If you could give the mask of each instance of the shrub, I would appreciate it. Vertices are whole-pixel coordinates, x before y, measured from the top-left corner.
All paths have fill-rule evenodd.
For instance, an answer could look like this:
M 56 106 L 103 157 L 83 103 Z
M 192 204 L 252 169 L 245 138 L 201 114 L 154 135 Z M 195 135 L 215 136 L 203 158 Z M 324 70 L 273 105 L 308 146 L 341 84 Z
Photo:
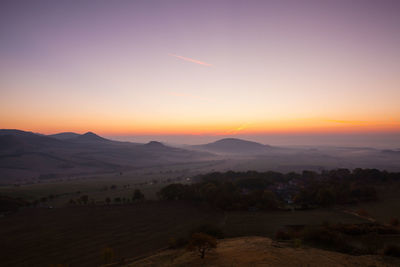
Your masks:
M 135 189 L 134 192 L 132 199 L 132 201 L 139 201 L 144 200 L 145 196 L 144 195 L 139 189 Z
M 387 245 L 384 250 L 384 254 L 388 256 L 399 257 L 400 257 L 400 246 L 392 244 L 391 245 Z

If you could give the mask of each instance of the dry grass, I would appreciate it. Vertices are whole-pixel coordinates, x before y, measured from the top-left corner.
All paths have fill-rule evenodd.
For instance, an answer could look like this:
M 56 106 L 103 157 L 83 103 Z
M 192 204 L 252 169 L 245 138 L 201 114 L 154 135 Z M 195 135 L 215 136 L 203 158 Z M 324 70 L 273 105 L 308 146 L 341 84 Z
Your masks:
M 307 266 L 311 267 L 327 266 L 325 267 L 334 266 L 383 266 L 400 266 L 400 260 L 394 258 L 368 255 L 366 256 L 354 256 L 312 248 L 293 248 L 280 243 L 276 243 L 270 239 L 261 237 L 246 237 L 229 239 L 220 241 L 216 250 L 208 255 L 202 260 L 195 254 L 182 250 L 168 250 L 146 258 L 139 260 L 127 265 L 131 267 L 180 266 L 220 266 L 224 267 L 243 266 L 275 266 L 279 267 L 292 266 Z

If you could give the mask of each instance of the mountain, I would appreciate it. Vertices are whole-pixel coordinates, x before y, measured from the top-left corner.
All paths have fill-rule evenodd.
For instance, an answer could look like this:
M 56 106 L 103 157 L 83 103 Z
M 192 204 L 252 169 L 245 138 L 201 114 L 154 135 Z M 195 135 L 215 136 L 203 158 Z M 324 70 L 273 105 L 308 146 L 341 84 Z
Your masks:
M 92 132 L 88 132 L 84 134 L 81 135 L 73 132 L 64 132 L 56 134 L 50 135 L 47 136 L 60 140 L 66 140 L 76 142 L 107 142 L 111 140 L 109 140 L 98 135 Z
M 201 145 L 192 146 L 190 147 L 197 150 L 201 150 L 208 151 L 217 153 L 238 154 L 256 154 L 265 153 L 269 151 L 272 147 L 270 146 L 261 144 L 256 142 L 250 141 L 234 138 L 225 138 L 212 143 Z
M 61 140 L 65 140 L 75 138 L 79 136 L 79 134 L 72 132 L 63 132 L 61 133 L 49 135 L 48 136 L 53 138 Z
M 40 148 L 46 146 L 57 146 L 62 145 L 62 142 L 56 139 L 47 136 L 35 134 L 35 133 L 18 130 L 8 129 L 0 129 L 0 149 L 29 149 Z
M 199 161 L 213 157 L 208 153 L 183 149 L 166 146 L 160 142 L 154 141 L 144 144 L 109 140 L 91 132 L 80 135 L 73 133 L 62 133 L 55 136 L 48 136 L 17 130 L 0 130 L 0 184 L 11 183 L 18 179 L 26 181 L 57 178 L 85 174 L 118 172 L 131 170 L 138 168 L 156 166 L 167 164 L 184 163 Z
M 155 149 L 162 149 L 167 148 L 167 146 L 160 142 L 156 141 L 151 141 L 146 144 L 144 146 L 148 148 Z
M 70 141 L 79 142 L 110 142 L 111 140 L 101 137 L 98 135 L 92 132 L 87 132 L 87 133 L 80 135 L 77 136 L 71 139 L 69 139 Z

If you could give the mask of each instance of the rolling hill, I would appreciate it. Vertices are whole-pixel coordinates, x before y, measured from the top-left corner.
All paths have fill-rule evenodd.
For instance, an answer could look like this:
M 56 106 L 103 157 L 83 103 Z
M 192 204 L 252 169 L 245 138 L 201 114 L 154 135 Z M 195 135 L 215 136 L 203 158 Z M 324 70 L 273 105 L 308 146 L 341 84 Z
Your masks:
M 147 144 L 114 141 L 102 137 L 90 132 L 80 135 L 73 133 L 64 133 L 48 136 L 17 130 L 0 130 L 0 184 L 11 183 L 17 180 L 23 181 L 71 176 L 80 174 L 114 172 L 118 172 L 143 167 L 155 166 L 164 164 L 200 161 L 213 155 L 207 153 L 188 150 L 166 146 L 157 142 L 151 142 Z
M 63 132 L 61 133 L 49 135 L 47 136 L 61 140 L 64 140 L 74 138 L 79 136 L 79 134 L 72 132 Z
M 200 145 L 191 146 L 191 149 L 205 151 L 222 154 L 262 154 L 270 152 L 276 148 L 272 147 L 268 145 L 264 145 L 256 142 L 250 141 L 234 138 L 224 138 L 211 143 Z

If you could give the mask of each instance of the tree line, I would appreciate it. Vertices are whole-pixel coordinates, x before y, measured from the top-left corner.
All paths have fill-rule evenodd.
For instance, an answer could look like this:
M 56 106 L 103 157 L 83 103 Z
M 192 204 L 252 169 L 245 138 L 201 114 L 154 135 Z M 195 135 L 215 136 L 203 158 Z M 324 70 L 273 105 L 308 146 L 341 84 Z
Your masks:
M 216 172 L 200 175 L 194 178 L 195 182 L 191 184 L 174 183 L 164 187 L 158 193 L 159 198 L 163 200 L 183 200 L 208 204 L 214 207 L 225 210 L 234 210 L 255 209 L 264 210 L 283 209 L 289 206 L 301 208 L 324 207 L 337 204 L 345 204 L 377 200 L 378 196 L 376 186 L 391 181 L 400 181 L 400 173 L 382 171 L 375 169 L 358 169 L 351 170 L 340 169 L 318 172 L 311 171 L 283 173 L 269 171 L 265 172 L 250 171 L 244 172 Z

